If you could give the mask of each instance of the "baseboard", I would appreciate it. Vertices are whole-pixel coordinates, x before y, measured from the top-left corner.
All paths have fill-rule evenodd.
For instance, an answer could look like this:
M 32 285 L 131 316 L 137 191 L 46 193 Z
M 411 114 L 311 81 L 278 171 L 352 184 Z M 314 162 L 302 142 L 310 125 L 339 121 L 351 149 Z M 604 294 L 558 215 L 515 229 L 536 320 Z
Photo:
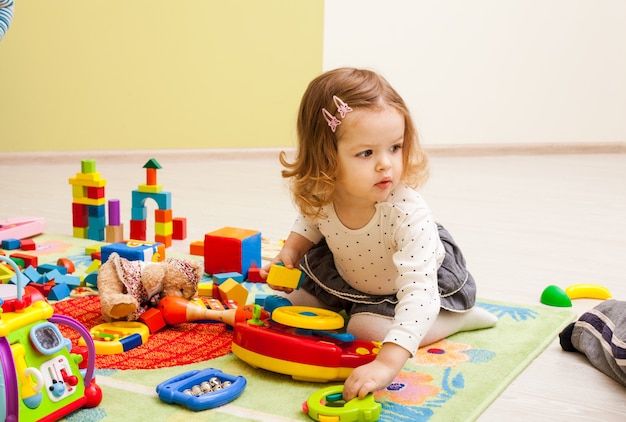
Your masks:
M 456 145 L 450 144 L 439 146 L 424 146 L 429 154 L 435 156 L 487 156 L 510 155 L 557 155 L 580 154 L 619 154 L 626 153 L 626 143 L 616 142 L 614 143 L 575 143 L 553 144 L 546 143 L 542 144 L 482 144 Z
M 219 160 L 256 159 L 276 159 L 281 151 L 293 154 L 295 148 L 255 148 L 237 149 L 222 148 L 218 149 L 184 149 L 162 150 L 104 150 L 82 151 L 46 151 L 24 152 L 3 152 L 0 156 L 0 165 L 19 165 L 23 162 L 33 163 L 53 161 L 57 163 L 70 163 L 86 159 L 93 159 L 98 161 L 129 162 L 135 162 L 156 157 L 160 160 L 165 160 L 169 157 L 178 160 L 183 159 L 193 161 Z M 510 155 L 555 155 L 578 154 L 621 154 L 626 153 L 626 143 L 593 143 L 585 144 L 581 143 L 563 144 L 479 144 L 459 145 L 449 144 L 437 146 L 429 145 L 425 146 L 426 151 L 433 156 L 487 156 Z

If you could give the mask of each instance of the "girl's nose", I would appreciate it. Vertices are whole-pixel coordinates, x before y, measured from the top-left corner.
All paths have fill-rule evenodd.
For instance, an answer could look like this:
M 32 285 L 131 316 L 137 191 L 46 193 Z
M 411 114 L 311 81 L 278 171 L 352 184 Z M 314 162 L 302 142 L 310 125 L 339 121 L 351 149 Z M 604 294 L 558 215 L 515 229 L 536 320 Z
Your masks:
M 391 164 L 391 162 L 387 154 L 383 154 L 379 156 L 377 163 L 377 168 L 380 172 L 380 170 L 385 170 L 389 168 Z

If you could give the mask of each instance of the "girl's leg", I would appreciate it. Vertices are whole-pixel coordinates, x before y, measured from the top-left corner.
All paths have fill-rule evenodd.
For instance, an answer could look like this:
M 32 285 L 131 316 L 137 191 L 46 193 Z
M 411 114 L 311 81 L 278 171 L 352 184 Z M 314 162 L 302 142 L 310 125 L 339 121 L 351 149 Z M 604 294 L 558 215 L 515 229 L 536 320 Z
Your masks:
M 498 320 L 496 316 L 485 310 L 479 307 L 474 307 L 464 312 L 453 312 L 442 309 L 436 319 L 434 324 L 424 338 L 421 344 L 423 346 L 436 342 L 458 332 L 475 330 L 479 329 L 488 328 L 495 326 Z
M 434 324 L 426 335 L 421 345 L 422 347 L 440 340 L 458 332 L 467 331 L 492 327 L 497 323 L 498 317 L 481 308 L 475 307 L 462 313 L 441 310 Z M 393 321 L 390 317 L 365 312 L 352 315 L 347 327 L 347 331 L 353 334 L 356 338 L 371 341 L 383 341 Z
M 382 342 L 384 339 L 393 321 L 392 318 L 377 314 L 365 312 L 353 314 L 350 318 L 346 330 L 357 338 L 362 340 Z

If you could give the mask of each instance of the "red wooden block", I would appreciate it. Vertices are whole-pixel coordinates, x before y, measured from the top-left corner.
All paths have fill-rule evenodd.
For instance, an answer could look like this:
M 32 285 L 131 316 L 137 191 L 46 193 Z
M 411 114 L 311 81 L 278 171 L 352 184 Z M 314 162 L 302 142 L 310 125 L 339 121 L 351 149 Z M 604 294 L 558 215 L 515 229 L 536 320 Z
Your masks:
M 187 236 L 187 224 L 186 218 L 181 217 L 177 217 L 172 220 L 173 222 L 173 233 L 172 238 L 178 240 L 184 240 Z
M 87 187 L 87 197 L 90 199 L 97 199 L 104 198 L 105 196 L 105 188 L 103 187 Z
M 134 240 L 146 240 L 146 235 L 147 225 L 146 220 L 130 220 L 130 238 Z
M 24 262 L 24 268 L 26 268 L 30 266 L 37 268 L 38 264 L 38 257 L 36 256 L 25 254 L 19 253 L 15 253 L 10 255 L 10 258 L 18 258 L 23 260 Z
M 155 333 L 166 326 L 166 322 L 161 313 L 158 309 L 154 308 L 148 308 L 144 313 L 139 316 L 139 320 L 145 324 L 148 328 L 151 334 Z
M 77 203 L 72 203 L 72 227 L 88 227 L 89 223 L 88 222 L 89 218 L 88 213 L 88 207 L 85 205 Z
M 260 276 L 260 271 L 261 269 L 257 267 L 250 267 L 249 271 L 248 272 L 247 281 L 252 282 L 264 282 L 267 281 Z
M 36 245 L 33 239 L 22 239 L 20 242 L 20 248 L 23 250 L 36 250 Z

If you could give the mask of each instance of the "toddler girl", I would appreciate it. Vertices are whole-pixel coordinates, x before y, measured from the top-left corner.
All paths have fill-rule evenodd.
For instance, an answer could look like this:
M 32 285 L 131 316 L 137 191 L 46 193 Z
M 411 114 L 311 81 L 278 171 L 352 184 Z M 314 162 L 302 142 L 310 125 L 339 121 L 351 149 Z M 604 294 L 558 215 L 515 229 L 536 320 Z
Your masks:
M 279 254 L 264 269 L 265 276 L 270 265 L 281 261 L 288 269 L 298 265 L 308 275 L 297 291 L 285 289 L 292 304 L 346 311 L 349 316 L 347 331 L 362 339 L 383 342 L 375 361 L 354 370 L 344 384 L 344 399 L 348 400 L 387 387 L 418 348 L 460 331 L 494 326 L 498 318 L 475 306 L 475 282 L 465 267 L 464 258 L 448 232 L 436 223 L 426 202 L 416 190 L 427 178 L 427 158 L 418 141 L 416 130 L 404 101 L 382 76 L 370 71 L 343 67 L 325 73 L 311 81 L 302 99 L 297 120 L 298 147 L 295 161 L 289 162 L 283 152 L 279 158 L 284 168 L 283 177 L 290 179 L 293 197 L 300 214 Z

